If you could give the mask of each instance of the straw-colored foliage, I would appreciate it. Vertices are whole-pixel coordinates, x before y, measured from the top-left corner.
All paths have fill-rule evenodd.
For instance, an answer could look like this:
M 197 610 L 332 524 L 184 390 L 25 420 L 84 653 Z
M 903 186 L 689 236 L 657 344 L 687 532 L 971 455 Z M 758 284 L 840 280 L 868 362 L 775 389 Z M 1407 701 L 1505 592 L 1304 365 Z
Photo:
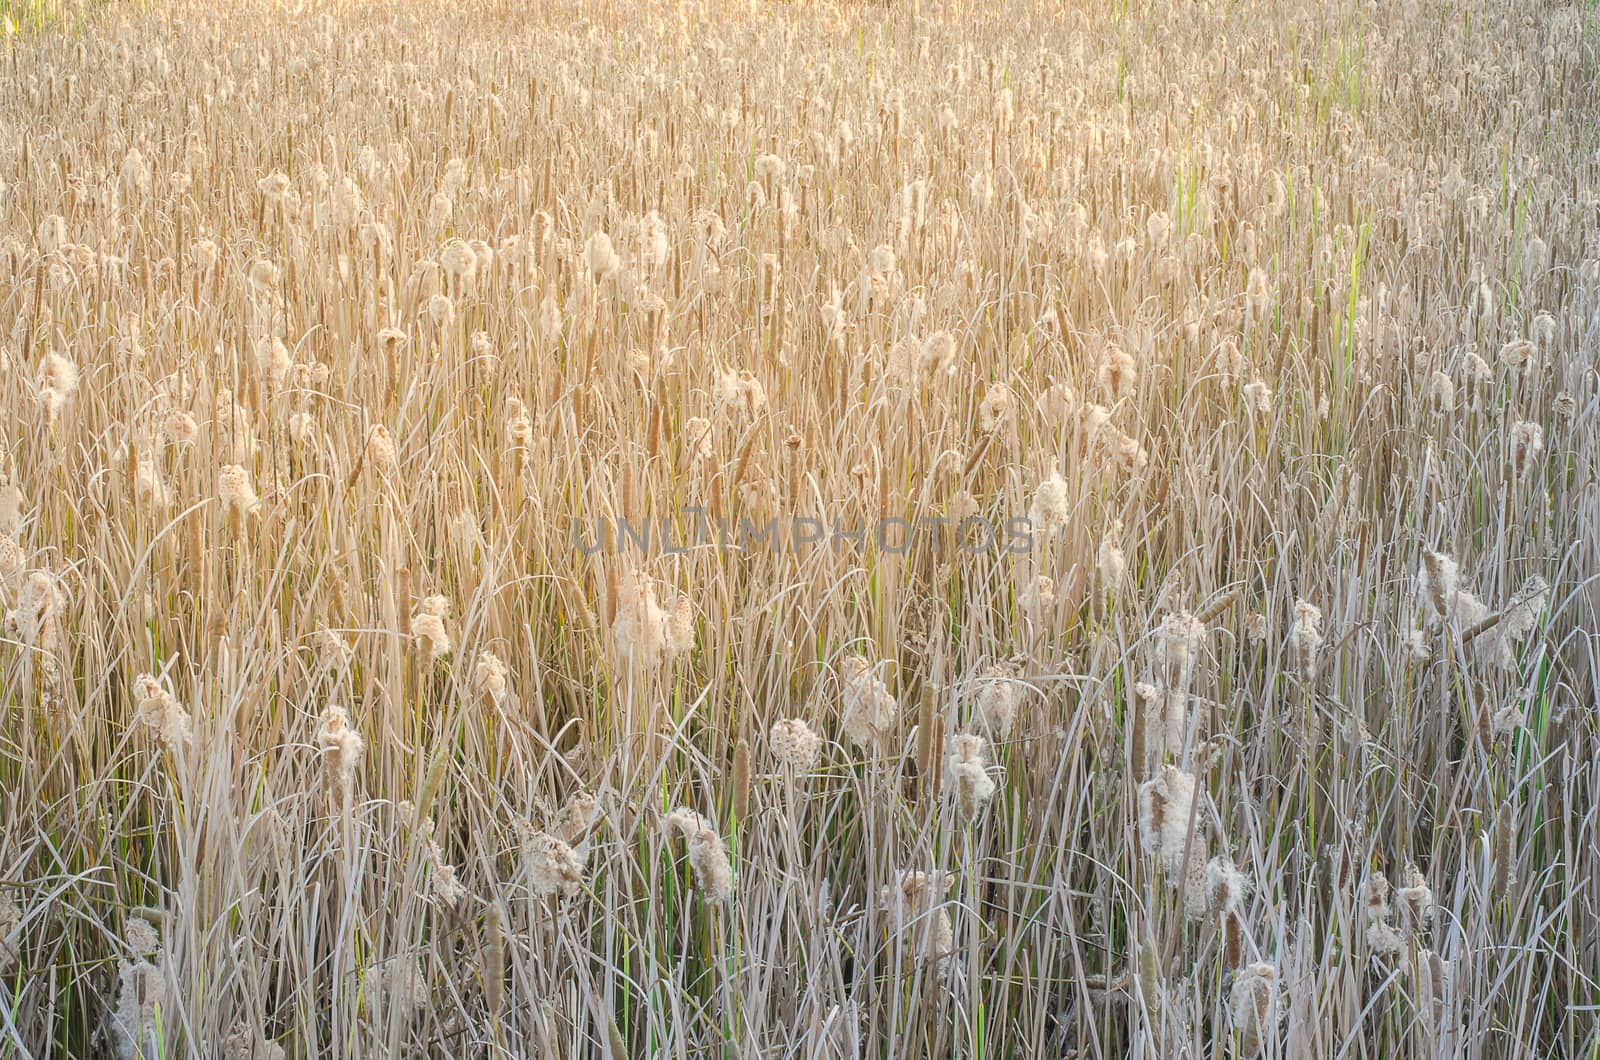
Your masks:
M 1597 1050 L 1596 617 L 1600 192 L 1595 5 L 1544 0 L 813 2 L 175 3 L 4 5 L 0 64 L 0 1057 L 882 1057 L 1569 1056 Z

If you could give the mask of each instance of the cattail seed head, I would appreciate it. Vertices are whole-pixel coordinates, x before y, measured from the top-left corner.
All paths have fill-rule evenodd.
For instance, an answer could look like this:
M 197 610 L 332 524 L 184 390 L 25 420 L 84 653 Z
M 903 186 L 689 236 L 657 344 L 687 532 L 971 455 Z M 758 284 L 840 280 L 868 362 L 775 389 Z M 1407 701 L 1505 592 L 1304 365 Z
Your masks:
M 448 295 L 439 293 L 430 297 L 426 304 L 425 310 L 428 321 L 436 328 L 446 328 L 454 324 L 456 317 L 456 311 L 454 303 Z
M 76 365 L 65 357 L 53 353 L 46 356 L 40 371 L 38 387 L 39 399 L 45 410 L 47 423 L 53 424 L 78 387 L 79 373 Z
M 1253 416 L 1266 417 L 1270 415 L 1272 410 L 1272 391 L 1264 381 L 1256 380 L 1245 385 L 1241 391 L 1246 411 Z
M 1428 551 L 1423 554 L 1423 563 L 1419 578 L 1422 598 L 1436 620 L 1442 621 L 1450 619 L 1454 615 L 1459 587 L 1459 569 L 1455 561 L 1442 553 Z
M 1390 891 L 1389 883 L 1382 875 L 1374 873 L 1367 879 L 1364 889 L 1367 923 L 1366 935 L 1369 947 L 1376 954 L 1381 955 L 1398 953 L 1404 945 L 1405 937 L 1393 922 L 1393 912 L 1389 903 Z
M 242 520 L 257 512 L 261 504 L 252 484 L 248 471 L 241 464 L 228 464 L 221 468 L 218 475 L 218 494 L 225 515 L 237 516 Z
M 1230 1018 L 1236 1033 L 1240 1055 L 1253 1056 L 1261 1050 L 1267 1038 L 1276 1033 L 1277 1026 L 1276 969 L 1270 964 L 1257 962 L 1248 966 L 1236 973 L 1229 999 Z
M 1518 421 L 1512 425 L 1509 436 L 1510 442 L 1510 470 L 1512 479 L 1519 481 L 1530 475 L 1541 459 L 1544 448 L 1544 433 L 1542 427 L 1538 424 L 1527 421 Z
M 733 869 L 720 836 L 707 818 L 687 808 L 678 808 L 666 817 L 668 826 L 677 829 L 686 841 L 690 864 L 705 901 L 724 904 L 732 898 L 734 879 Z
M 632 664 L 648 667 L 671 661 L 683 655 L 692 647 L 694 639 L 693 608 L 687 596 L 672 593 L 663 604 L 657 582 L 641 570 L 631 570 L 618 579 L 616 609 L 612 630 L 620 654 Z
M 891 931 L 913 937 L 918 942 L 917 955 L 926 960 L 941 961 L 954 953 L 954 935 L 950 915 L 943 905 L 943 896 L 952 882 L 946 874 L 938 872 L 899 871 L 891 882 L 881 887 L 880 898 L 888 913 Z
M 1183 865 L 1185 850 L 1189 843 L 1189 828 L 1195 790 L 1195 777 L 1170 765 L 1164 765 L 1156 776 L 1140 785 L 1138 791 L 1138 804 L 1141 841 L 1146 852 L 1155 855 L 1169 874 L 1178 876 Z M 1193 844 L 1197 857 L 1191 854 L 1191 859 L 1204 863 L 1203 840 L 1197 833 Z M 1203 824 L 1203 817 L 1195 820 L 1197 832 Z
M 1016 721 L 1023 693 L 1023 685 L 1005 667 L 991 666 L 985 673 L 980 683 L 975 706 L 975 720 L 983 729 L 999 739 L 1008 737 Z
M 1071 504 L 1067 483 L 1058 471 L 1052 471 L 1050 475 L 1043 479 L 1035 492 L 1029 511 L 1029 518 L 1032 530 L 1047 536 L 1065 527 L 1071 518 Z
M 823 741 L 802 719 L 788 718 L 774 722 L 769 733 L 769 747 L 774 758 L 782 766 L 801 772 L 814 769 L 820 757 Z
M 1426 930 L 1432 920 L 1434 907 L 1433 893 L 1421 871 L 1414 864 L 1407 867 L 1407 884 L 1396 892 L 1400 930 L 1408 937 L 1413 937 Z
M 920 346 L 916 361 L 916 371 L 918 380 L 925 383 L 953 374 L 956 367 L 956 342 L 954 337 L 949 331 L 938 331 L 927 337 Z
M 564 840 L 546 832 L 527 829 L 522 838 L 523 865 L 529 889 L 536 899 L 546 900 L 556 897 L 573 897 L 582 889 L 586 860 Z
M 620 268 L 620 259 L 613 247 L 612 241 L 606 232 L 594 232 L 584 245 L 584 259 L 592 278 L 596 281 L 603 280 L 617 273 Z
M 526 450 L 533 445 L 533 425 L 525 405 L 518 397 L 508 397 L 506 403 L 506 431 L 508 446 L 513 449 Z
M 733 759 L 731 784 L 732 792 L 730 808 L 734 822 L 742 821 L 748 817 L 752 783 L 752 767 L 750 745 L 746 738 L 740 737 L 736 743 Z
M 123 932 L 123 942 L 136 957 L 147 958 L 155 956 L 160 946 L 159 934 L 150 922 L 142 917 L 131 917 L 125 924 Z
M 1249 881 L 1228 857 L 1219 855 L 1207 863 L 1205 871 L 1207 897 L 1210 908 L 1224 912 L 1238 912 L 1249 887 Z
M 1138 380 L 1138 364 L 1134 357 L 1120 346 L 1109 345 L 1102 354 L 1096 372 L 1096 383 L 1104 400 L 1111 405 L 1133 396 Z
M 598 801 L 592 793 L 580 791 L 573 794 L 561 808 L 546 829 L 548 833 L 568 844 L 577 844 L 595 823 L 598 812 Z
M 885 684 L 864 656 L 858 654 L 847 657 L 841 665 L 843 718 L 842 726 L 847 737 L 858 747 L 872 754 L 883 754 L 898 717 L 898 705 Z
M 162 1038 L 171 1038 L 173 1019 L 168 1001 L 165 956 L 159 953 L 154 962 L 141 957 L 131 961 L 120 961 L 118 968 L 119 986 L 116 1005 L 111 1018 L 111 1031 L 119 1056 L 127 1058 L 163 1056 Z
M 983 431 L 990 432 L 997 430 L 1011 420 L 1014 406 L 1014 399 L 1011 389 L 1003 383 L 996 383 L 988 389 L 980 405 L 980 426 Z
M 52 652 L 59 646 L 60 620 L 67 606 L 67 596 L 56 578 L 47 570 L 34 570 L 26 574 L 16 595 L 16 604 L 6 615 L 4 625 L 6 634 L 45 652 Z
M 392 472 L 396 466 L 396 453 L 393 438 L 387 427 L 380 424 L 373 426 L 369 432 L 364 455 L 365 464 L 384 474 Z
M 1296 601 L 1294 609 L 1294 621 L 1291 627 L 1290 638 L 1297 666 L 1307 683 L 1313 683 L 1316 679 L 1323 640 L 1322 625 L 1322 611 L 1307 601 L 1301 599 Z
M 1041 616 L 1053 609 L 1056 599 L 1056 588 L 1053 579 L 1043 575 L 1036 575 L 1021 592 L 1018 597 L 1018 605 L 1027 615 Z
M 1204 644 L 1207 631 L 1205 624 L 1187 610 L 1179 610 L 1165 615 L 1157 634 L 1157 663 L 1169 687 L 1180 688 L 1187 687 Z
M 465 240 L 452 239 L 440 251 L 438 256 L 439 266 L 452 283 L 458 285 L 468 284 L 475 278 L 479 260 Z
M 1139 709 L 1143 711 L 1143 727 L 1146 755 L 1157 764 L 1181 757 L 1188 732 L 1188 696 L 1183 692 L 1141 681 L 1135 687 L 1134 692 Z
M 510 699 L 510 670 L 506 663 L 491 651 L 483 650 L 477 655 L 473 670 L 473 686 L 492 703 L 498 706 L 504 706 Z
M 351 805 L 355 780 L 365 747 L 364 739 L 357 730 L 350 726 L 347 711 L 341 706 L 330 703 L 325 709 L 317 734 L 317 742 L 322 751 L 325 774 L 325 788 L 331 802 L 347 811 Z
M 277 266 L 270 261 L 263 259 L 258 259 L 249 266 L 248 278 L 252 288 L 260 296 L 265 296 L 274 293 L 278 287 L 279 273 Z
M 1128 562 L 1123 550 L 1120 546 L 1120 523 L 1114 523 L 1101 541 L 1097 551 L 1096 562 L 1104 590 L 1109 593 L 1114 593 L 1121 587 L 1126 575 Z
M 721 369 L 713 388 L 713 397 L 720 408 L 742 413 L 752 419 L 760 415 L 767 403 L 766 393 L 760 381 L 749 371 L 736 371 L 732 369 Z
M 410 632 L 417 644 L 427 648 L 431 659 L 437 661 L 449 655 L 452 650 L 452 643 L 447 626 L 451 608 L 449 598 L 440 594 L 423 598 L 410 618 Z
M 1447 416 L 1455 412 L 1456 398 L 1456 387 L 1454 381 L 1443 371 L 1435 370 L 1428 379 L 1427 400 L 1438 411 Z
M 961 733 L 950 739 L 947 755 L 946 783 L 965 817 L 974 818 L 996 792 L 996 783 L 988 771 L 987 743 L 982 736 L 972 733 Z
M 193 741 L 189 713 L 164 686 L 158 678 L 151 674 L 142 674 L 135 680 L 133 690 L 136 718 L 153 731 L 164 746 L 176 753 Z

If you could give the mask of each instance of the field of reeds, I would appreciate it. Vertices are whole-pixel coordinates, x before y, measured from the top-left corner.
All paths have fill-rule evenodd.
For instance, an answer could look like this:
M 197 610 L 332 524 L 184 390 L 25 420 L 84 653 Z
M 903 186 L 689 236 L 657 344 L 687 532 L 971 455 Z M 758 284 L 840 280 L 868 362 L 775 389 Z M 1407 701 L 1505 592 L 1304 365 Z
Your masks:
M 1591 0 L 796 2 L 149 2 L 5 6 L 0 57 L 0 1058 L 598 1057 L 603 1058 L 1593 1057 L 1600 1048 L 1599 630 L 1600 16 Z

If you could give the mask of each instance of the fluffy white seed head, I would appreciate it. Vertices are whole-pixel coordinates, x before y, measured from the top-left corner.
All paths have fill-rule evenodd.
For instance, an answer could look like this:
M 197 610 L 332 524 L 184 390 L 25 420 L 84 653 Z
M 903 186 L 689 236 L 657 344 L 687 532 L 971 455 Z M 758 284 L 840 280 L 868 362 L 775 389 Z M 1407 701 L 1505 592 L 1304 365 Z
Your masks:
M 157 677 L 151 674 L 144 674 L 135 679 L 133 690 L 136 718 L 153 732 L 163 745 L 176 752 L 187 747 L 193 741 L 189 714 Z
M 709 820 L 696 812 L 680 807 L 667 816 L 667 824 L 680 832 L 686 843 L 691 867 L 703 897 L 709 902 L 724 903 L 732 898 L 734 883 L 734 872 L 722 840 Z
M 1192 845 L 1189 839 L 1191 814 L 1195 792 L 1195 777 L 1170 765 L 1164 765 L 1156 776 L 1140 785 L 1138 792 L 1138 804 L 1141 842 L 1146 852 L 1156 856 L 1166 871 L 1175 878 L 1179 876 L 1183 865 L 1186 846 L 1190 847 L 1190 860 L 1204 864 L 1204 842 L 1201 830 L 1205 820 L 1196 814 L 1194 824 L 1196 832 Z
M 616 611 L 611 629 L 619 652 L 632 666 L 650 667 L 673 661 L 688 652 L 694 641 L 694 609 L 686 595 L 665 593 L 656 581 L 643 571 L 633 570 L 619 577 Z
M 583 888 L 586 859 L 564 840 L 543 831 L 527 830 L 521 841 L 527 884 L 534 897 L 543 900 L 559 897 L 573 897 Z
M 1249 965 L 1237 972 L 1229 997 L 1229 1013 L 1234 1030 L 1238 1037 L 1240 1054 L 1253 1057 L 1262 1049 L 1266 1040 L 1276 1033 L 1278 1023 L 1277 974 L 1275 966 L 1258 961 Z
M 944 907 L 944 897 L 952 881 L 945 873 L 902 870 L 897 873 L 892 881 L 881 888 L 880 896 L 892 930 L 912 941 L 915 955 L 927 960 L 942 961 L 954 953 L 954 933 L 949 911 Z
M 1025 687 L 1003 667 L 991 666 L 979 681 L 975 702 L 974 718 L 979 727 L 996 738 L 1003 739 L 1009 736 L 1015 724 Z
M 1065 527 L 1071 518 L 1071 503 L 1067 483 L 1059 471 L 1054 471 L 1043 479 L 1035 492 L 1029 511 L 1029 517 L 1032 529 L 1035 533 L 1047 536 Z
M 898 705 L 882 679 L 864 656 L 858 654 L 847 657 L 841 664 L 842 690 L 842 727 L 847 737 L 859 748 L 871 754 L 882 754 L 888 747 L 898 719 Z
M 1175 688 L 1187 688 L 1205 643 L 1207 628 L 1196 616 L 1185 610 L 1177 610 L 1166 614 L 1157 632 L 1156 641 L 1156 662 L 1166 685 Z
M 323 755 L 326 790 L 337 806 L 349 808 L 352 799 L 355 781 L 365 748 L 365 740 L 357 730 L 350 725 L 347 711 L 342 706 L 331 703 L 325 708 L 317 733 L 317 743 Z
M 948 748 L 946 770 L 947 784 L 953 797 L 965 816 L 974 818 L 994 795 L 997 785 L 989 773 L 987 742 L 982 736 L 974 733 L 960 733 L 951 738 Z
M 40 371 L 38 389 L 39 399 L 44 408 L 47 423 L 53 423 L 76 391 L 79 383 L 79 374 L 77 366 L 67 358 L 52 352 L 46 356 Z
M 815 768 L 822 750 L 822 739 L 800 718 L 785 718 L 773 723 L 769 733 L 769 747 L 774 758 L 781 766 L 804 772 Z
M 218 474 L 218 496 L 225 515 L 237 517 L 242 520 L 256 513 L 261 508 L 261 502 L 254 488 L 249 472 L 240 464 L 223 465 Z
M 1295 602 L 1293 624 L 1291 628 L 1290 639 L 1298 669 L 1308 682 L 1315 681 L 1318 670 L 1323 642 L 1322 623 L 1323 618 L 1321 610 L 1304 599 Z
M 491 651 L 485 650 L 478 653 L 473 670 L 473 683 L 476 690 L 494 704 L 503 705 L 510 700 L 510 670 L 506 663 Z
M 418 647 L 427 650 L 431 659 L 437 661 L 449 655 L 452 650 L 452 642 L 447 625 L 451 610 L 449 598 L 441 594 L 422 598 L 410 619 L 410 632 Z

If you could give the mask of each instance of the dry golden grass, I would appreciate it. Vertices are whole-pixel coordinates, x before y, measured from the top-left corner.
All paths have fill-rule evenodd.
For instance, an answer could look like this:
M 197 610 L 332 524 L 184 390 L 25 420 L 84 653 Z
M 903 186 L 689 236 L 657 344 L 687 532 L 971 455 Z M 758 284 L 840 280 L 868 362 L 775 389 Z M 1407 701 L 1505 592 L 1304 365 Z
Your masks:
M 0 669 L 0 1057 L 1325 1057 L 1594 1055 L 1600 989 L 1596 611 L 1600 192 L 1594 5 L 1547 2 L 803 3 L 270 4 L 245 1 L 12 9 L 0 59 Z

